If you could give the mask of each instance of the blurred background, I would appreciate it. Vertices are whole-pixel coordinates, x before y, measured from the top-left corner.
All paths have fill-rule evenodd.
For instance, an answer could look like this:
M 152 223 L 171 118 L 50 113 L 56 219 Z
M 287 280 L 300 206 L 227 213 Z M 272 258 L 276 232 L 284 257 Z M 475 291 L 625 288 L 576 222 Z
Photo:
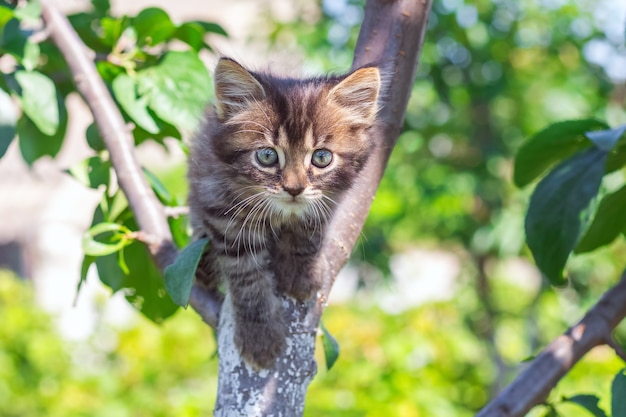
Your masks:
M 512 157 L 523 140 L 552 122 L 579 118 L 599 118 L 613 126 L 626 122 L 626 3 L 622 0 L 585 1 L 551 0 L 435 0 L 404 127 L 351 262 L 341 273 L 323 322 L 340 344 L 342 354 L 332 371 L 325 371 L 321 353 L 319 370 L 307 397 L 305 416 L 471 416 L 522 370 L 526 361 L 578 319 L 618 278 L 625 265 L 626 246 L 620 241 L 591 256 L 574 257 L 570 264 L 570 286 L 558 289 L 548 286 L 536 269 L 524 242 L 523 221 L 530 189 L 519 190 L 512 185 Z M 83 187 L 63 172 L 91 154 L 83 135 L 92 120 L 79 96 L 68 98 L 70 123 L 65 144 L 56 159 L 43 158 L 29 168 L 21 159 L 15 142 L 0 163 L 0 212 L 0 416 L 209 416 L 216 393 L 217 365 L 213 335 L 192 310 L 180 312 L 159 326 L 135 312 L 120 293 L 113 296 L 98 282 L 95 269 L 89 271 L 87 284 L 76 294 L 82 258 L 81 236 L 89 226 L 100 193 Z M 113 15 L 133 14 L 150 5 L 164 8 L 175 22 L 196 19 L 220 23 L 230 35 L 209 40 L 217 52 L 203 56 L 209 69 L 221 53 L 252 67 L 306 75 L 349 69 L 363 11 L 363 1 L 352 0 L 112 1 Z M 597 348 L 575 367 L 551 395 L 550 401 L 585 392 L 602 396 L 601 406 L 608 410 L 610 379 L 623 365 L 609 348 Z M 172 145 L 168 151 L 148 142 L 139 147 L 140 159 L 183 201 L 186 194 L 184 153 Z M 57 1 L 63 12 L 73 13 L 90 8 L 89 0 Z M 565 403 L 558 408 L 566 416 L 585 416 L 586 411 Z M 540 406 L 531 415 L 549 415 Z M 625 329 L 618 329 L 618 339 L 625 341 Z

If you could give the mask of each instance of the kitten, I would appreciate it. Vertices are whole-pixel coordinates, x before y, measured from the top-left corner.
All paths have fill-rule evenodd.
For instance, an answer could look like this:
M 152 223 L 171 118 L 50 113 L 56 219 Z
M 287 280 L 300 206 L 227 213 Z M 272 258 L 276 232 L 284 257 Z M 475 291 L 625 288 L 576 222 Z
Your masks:
M 320 289 L 321 283 L 313 268 L 312 261 L 319 249 L 328 221 L 344 191 L 349 188 L 373 150 L 373 142 L 370 137 L 378 108 L 380 76 L 377 67 L 364 67 L 345 75 L 306 79 L 281 78 L 268 73 L 249 71 L 231 59 L 221 58 L 214 73 L 216 105 L 207 112 L 206 121 L 191 144 L 188 175 L 190 187 L 189 200 L 192 227 L 196 238 L 209 237 L 211 244 L 198 269 L 197 279 L 207 289 L 218 295 L 218 285 L 223 282 L 231 295 L 236 320 L 235 341 L 244 360 L 257 368 L 269 368 L 285 346 L 286 325 L 278 294 L 285 294 L 301 301 L 309 299 Z

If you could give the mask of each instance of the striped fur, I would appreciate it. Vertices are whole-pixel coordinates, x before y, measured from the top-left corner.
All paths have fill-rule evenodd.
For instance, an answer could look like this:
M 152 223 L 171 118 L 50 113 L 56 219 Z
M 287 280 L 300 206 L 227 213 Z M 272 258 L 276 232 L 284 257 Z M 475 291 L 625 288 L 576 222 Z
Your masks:
M 207 236 L 211 241 L 210 250 L 204 255 L 197 273 L 197 280 L 209 290 L 219 294 L 220 283 L 230 292 L 236 316 L 235 340 L 244 359 L 259 369 L 270 367 L 283 348 L 286 326 L 277 294 L 285 294 L 303 301 L 313 296 L 320 287 L 312 262 L 319 249 L 327 223 L 344 191 L 349 188 L 372 151 L 371 131 L 375 121 L 380 83 L 379 69 L 372 67 L 362 68 L 347 75 L 305 79 L 282 78 L 270 74 L 250 72 L 232 60 L 223 57 L 218 63 L 215 73 L 216 106 L 208 111 L 205 123 L 191 144 L 189 171 L 191 222 L 196 238 Z M 257 157 L 257 152 L 265 149 L 277 161 L 272 165 L 264 165 Z M 327 150 L 332 156 L 329 165 L 322 166 L 329 160 Z

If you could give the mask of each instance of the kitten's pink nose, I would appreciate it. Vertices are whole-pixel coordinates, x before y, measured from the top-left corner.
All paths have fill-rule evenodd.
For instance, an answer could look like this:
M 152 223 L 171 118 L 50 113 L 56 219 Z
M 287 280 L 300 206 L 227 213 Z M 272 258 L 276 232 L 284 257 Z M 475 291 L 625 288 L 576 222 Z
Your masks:
M 294 185 L 296 186 L 283 186 L 284 190 L 288 193 L 294 197 L 295 197 L 301 193 L 304 189 L 305 188 L 299 185 Z

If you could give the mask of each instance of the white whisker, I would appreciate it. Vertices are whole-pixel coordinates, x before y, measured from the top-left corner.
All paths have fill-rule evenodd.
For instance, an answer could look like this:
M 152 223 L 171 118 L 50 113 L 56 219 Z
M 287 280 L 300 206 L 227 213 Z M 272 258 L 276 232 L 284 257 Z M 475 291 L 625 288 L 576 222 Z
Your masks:
M 323 199 L 325 199 L 329 201 L 335 205 L 336 206 L 339 204 L 334 200 L 326 195 L 322 193 L 321 195 Z
M 256 218 L 260 216 L 260 210 L 266 205 L 266 200 L 260 199 L 255 201 L 253 206 L 246 215 L 241 225 L 238 233 L 235 239 L 235 243 L 238 247 L 238 249 L 243 247 L 244 251 L 251 255 L 255 263 L 260 266 L 256 256 L 256 252 L 252 234 L 253 229 L 252 225 Z

